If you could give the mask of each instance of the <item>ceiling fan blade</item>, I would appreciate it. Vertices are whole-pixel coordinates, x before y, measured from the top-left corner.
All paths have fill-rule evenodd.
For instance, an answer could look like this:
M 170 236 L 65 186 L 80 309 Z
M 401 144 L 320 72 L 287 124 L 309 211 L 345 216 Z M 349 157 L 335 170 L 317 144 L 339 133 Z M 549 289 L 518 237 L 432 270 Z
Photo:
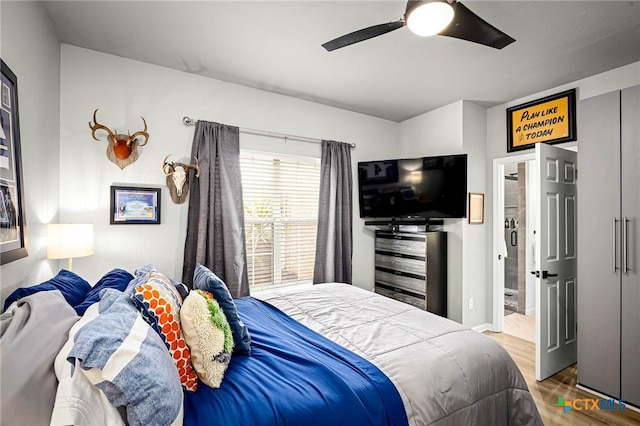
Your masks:
M 454 18 L 448 27 L 437 34 L 461 39 L 499 49 L 501 49 L 516 41 L 513 38 L 501 31 L 478 16 L 462 4 L 456 1 Z
M 325 43 L 321 45 L 328 51 L 331 51 L 378 36 L 391 32 L 404 26 L 405 24 L 404 20 L 395 21 L 366 28 L 347 34 Z

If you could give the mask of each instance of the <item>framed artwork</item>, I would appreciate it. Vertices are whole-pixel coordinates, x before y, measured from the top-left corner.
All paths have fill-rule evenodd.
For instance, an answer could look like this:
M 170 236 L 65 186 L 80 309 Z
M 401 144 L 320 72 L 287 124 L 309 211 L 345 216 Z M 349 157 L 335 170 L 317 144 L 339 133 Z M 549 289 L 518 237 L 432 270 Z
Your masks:
M 5 264 L 27 256 L 25 206 L 22 172 L 18 108 L 17 77 L 0 58 L 1 77 L 0 88 L 0 264 Z
M 161 202 L 161 188 L 147 188 L 137 187 L 111 186 L 110 211 L 110 224 L 160 224 Z
M 576 89 L 566 91 L 507 109 L 507 152 L 513 152 L 533 148 L 536 143 L 543 142 L 549 144 L 554 144 L 577 140 L 576 103 Z
M 468 224 L 484 224 L 484 193 L 469 193 L 469 207 Z

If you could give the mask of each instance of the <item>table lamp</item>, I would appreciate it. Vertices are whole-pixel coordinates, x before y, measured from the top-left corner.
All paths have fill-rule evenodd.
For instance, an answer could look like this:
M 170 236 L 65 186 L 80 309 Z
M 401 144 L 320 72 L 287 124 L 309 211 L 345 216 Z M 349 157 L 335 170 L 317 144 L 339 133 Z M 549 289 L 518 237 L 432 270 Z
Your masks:
M 47 259 L 68 259 L 68 270 L 72 272 L 72 259 L 78 257 L 83 257 L 93 255 L 93 224 L 47 224 Z

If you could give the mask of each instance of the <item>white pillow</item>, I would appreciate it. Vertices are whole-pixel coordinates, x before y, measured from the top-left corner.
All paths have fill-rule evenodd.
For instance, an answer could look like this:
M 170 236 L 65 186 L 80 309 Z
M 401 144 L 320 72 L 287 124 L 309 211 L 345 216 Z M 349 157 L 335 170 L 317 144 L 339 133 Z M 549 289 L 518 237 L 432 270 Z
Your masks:
M 56 357 L 54 365 L 56 375 L 59 382 L 51 422 L 51 426 L 73 425 L 78 426 L 92 426 L 97 424 L 118 426 L 126 424 L 117 408 L 111 405 L 104 394 L 88 380 L 78 361 L 74 367 L 67 359 L 70 351 L 74 344 L 74 337 L 79 329 L 97 317 L 99 313 L 99 306 L 97 302 L 88 308 L 82 318 L 70 329 L 68 339 Z

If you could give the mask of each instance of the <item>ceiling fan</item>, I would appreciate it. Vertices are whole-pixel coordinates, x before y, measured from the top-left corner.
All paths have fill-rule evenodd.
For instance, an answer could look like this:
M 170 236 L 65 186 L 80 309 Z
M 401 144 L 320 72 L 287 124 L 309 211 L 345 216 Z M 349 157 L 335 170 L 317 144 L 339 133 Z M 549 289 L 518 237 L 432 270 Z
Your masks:
M 412 32 L 422 36 L 441 35 L 461 39 L 495 48 L 500 50 L 516 40 L 482 19 L 457 0 L 408 0 L 405 13 L 400 20 L 369 27 L 341 36 L 322 45 L 327 51 L 331 51 L 385 34 L 403 27 L 408 26 Z

